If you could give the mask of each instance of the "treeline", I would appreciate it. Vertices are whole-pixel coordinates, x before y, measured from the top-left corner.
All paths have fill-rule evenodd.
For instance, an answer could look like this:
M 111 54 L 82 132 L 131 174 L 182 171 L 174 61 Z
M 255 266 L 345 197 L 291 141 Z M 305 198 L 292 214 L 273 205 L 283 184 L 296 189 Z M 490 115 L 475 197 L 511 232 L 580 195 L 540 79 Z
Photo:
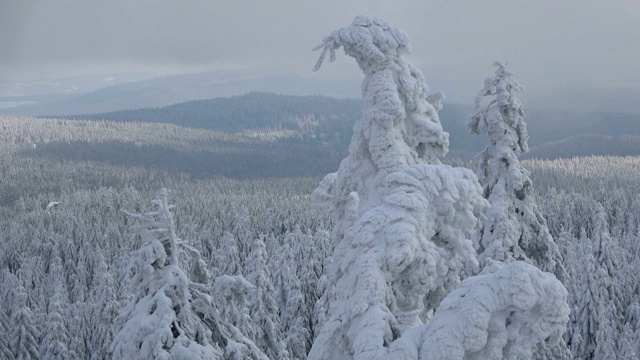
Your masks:
M 143 122 L 180 125 L 184 127 L 215 130 L 220 132 L 270 135 L 316 142 L 320 145 L 346 148 L 351 138 L 353 124 L 361 115 L 361 99 L 337 99 L 321 96 L 296 96 L 257 92 L 239 96 L 192 101 L 156 108 L 147 108 L 95 114 L 81 114 L 64 116 L 68 119 L 106 120 L 121 122 Z M 567 111 L 538 109 L 527 109 L 526 118 L 530 138 L 531 156 L 547 158 L 598 155 L 637 155 L 640 131 L 640 115 L 634 114 Z M 469 157 L 482 150 L 486 142 L 484 138 L 469 134 L 465 126 L 474 110 L 472 106 L 445 103 L 440 113 L 440 119 L 445 130 L 450 133 L 450 147 L 452 156 Z M 583 144 L 591 144 L 591 153 Z
M 235 178 L 266 178 L 312 176 L 321 175 L 335 169 L 347 150 L 329 146 L 321 146 L 301 141 L 291 141 L 266 134 L 230 134 L 206 130 L 185 128 L 169 124 L 127 123 L 0 117 L 0 160 L 4 166 L 0 169 L 3 179 L 0 183 L 0 203 L 9 204 L 21 196 L 33 195 L 40 189 L 45 188 L 56 193 L 72 189 L 95 188 L 105 186 L 120 188 L 133 183 L 147 183 L 154 189 L 171 185 L 160 181 L 169 173 L 179 173 L 182 178 L 206 179 L 221 176 Z
M 261 131 L 275 131 L 292 130 L 298 133 L 301 137 L 341 144 L 348 144 L 351 136 L 351 128 L 360 115 L 361 101 L 353 99 L 337 99 L 320 96 L 303 96 L 281 95 L 258 92 L 252 92 L 242 96 L 191 101 L 158 108 L 148 108 L 120 111 L 98 114 L 87 114 L 68 116 L 66 118 L 131 122 L 169 123 L 192 128 L 199 128 L 234 133 L 256 130 Z
M 523 158 L 532 158 L 551 159 L 596 156 L 632 156 L 640 154 L 640 136 L 636 135 L 615 135 L 593 134 L 581 134 L 560 140 L 543 144 L 533 149 Z

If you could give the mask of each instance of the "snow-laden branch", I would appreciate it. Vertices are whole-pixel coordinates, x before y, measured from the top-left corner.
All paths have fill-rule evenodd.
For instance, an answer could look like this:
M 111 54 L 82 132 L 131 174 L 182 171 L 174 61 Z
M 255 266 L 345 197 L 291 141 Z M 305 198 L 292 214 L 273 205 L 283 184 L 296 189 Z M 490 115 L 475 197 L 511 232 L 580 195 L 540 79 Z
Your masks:
M 354 200 L 352 192 L 363 199 L 372 198 L 378 203 L 382 200 L 370 191 L 374 186 L 371 181 L 378 183 L 388 174 L 414 164 L 439 163 L 438 159 L 448 151 L 448 133 L 443 131 L 438 115 L 444 96 L 441 92 L 430 95 L 423 74 L 404 57 L 410 51 L 409 38 L 404 32 L 387 21 L 375 17 L 357 16 L 351 25 L 337 30 L 323 40 L 324 53 L 330 51 L 333 60 L 336 48 L 343 47 L 346 54 L 354 57 L 365 75 L 362 86 L 364 105 L 362 118 L 354 125 L 354 134 L 347 158 L 342 163 L 337 173 L 327 175 L 316 191 L 316 198 L 330 208 L 339 222 L 345 219 L 344 209 Z M 320 64 L 325 55 L 321 55 Z
M 335 31 L 329 36 L 324 38 L 321 43 L 313 50 L 323 49 L 314 69 L 316 72 L 321 66 L 328 51 L 330 55 L 330 62 L 335 61 L 335 50 L 343 46 L 346 54 L 355 58 L 360 66 L 365 72 L 385 67 L 403 54 L 407 54 L 411 52 L 408 36 L 401 30 L 383 19 L 366 16 L 357 16 L 351 25 Z
M 567 292 L 563 285 L 551 274 L 542 272 L 534 266 L 521 262 L 516 262 L 506 266 L 496 264 L 481 274 L 467 279 L 454 291 L 444 299 L 426 328 L 420 359 L 426 360 L 519 359 L 528 359 L 532 357 L 532 351 L 535 345 L 546 340 L 552 345 L 556 345 L 564 332 L 569 318 L 569 308 L 567 304 Z

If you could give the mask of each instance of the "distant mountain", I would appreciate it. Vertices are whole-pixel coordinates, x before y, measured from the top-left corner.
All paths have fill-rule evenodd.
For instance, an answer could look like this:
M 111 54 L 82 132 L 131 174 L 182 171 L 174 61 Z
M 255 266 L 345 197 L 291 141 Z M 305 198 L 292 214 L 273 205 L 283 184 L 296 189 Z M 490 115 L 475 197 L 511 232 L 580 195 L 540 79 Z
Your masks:
M 239 71 L 217 71 L 165 76 L 143 81 L 121 83 L 89 92 L 51 101 L 37 99 L 38 103 L 5 109 L 0 108 L 0 112 L 13 115 L 52 116 L 86 113 L 97 113 L 153 107 L 158 107 L 187 101 L 237 95 L 253 91 L 266 91 L 275 93 L 313 95 L 318 94 L 329 94 L 340 97 L 359 97 L 360 92 L 359 85 L 361 80 L 347 78 L 340 81 L 331 80 L 316 74 L 305 76 L 293 74 L 266 74 L 255 71 L 237 70 Z
M 154 74 L 126 73 L 65 78 L 45 83 L 15 84 L 0 84 L 0 113 L 14 115 L 45 116 L 56 116 L 74 114 L 89 114 L 165 106 L 189 101 L 242 95 L 253 91 L 302 95 L 322 95 L 343 98 L 360 98 L 361 75 L 355 70 L 351 76 L 338 79 L 310 71 L 306 74 L 286 73 L 268 73 L 260 69 L 237 69 L 173 75 L 149 78 Z M 550 109 L 549 114 L 560 111 L 640 114 L 640 91 L 637 87 L 623 88 L 610 87 L 598 89 L 574 86 L 541 93 L 526 93 L 521 96 L 526 110 L 533 116 L 531 109 Z M 449 98 L 465 101 L 454 91 L 460 87 L 452 87 L 453 80 L 443 72 L 430 75 L 436 85 L 433 90 L 444 88 Z M 445 111 L 450 105 L 445 103 Z
M 25 115 L 43 113 L 48 113 L 48 110 L 62 109 L 67 104 L 76 104 L 83 95 L 107 87 L 127 82 L 136 82 L 146 80 L 157 76 L 157 74 L 129 72 L 96 75 L 74 76 L 54 79 L 47 82 L 0 83 L 0 113 L 19 115 Z
M 535 95 L 526 94 L 523 98 L 525 106 L 533 108 L 592 112 L 625 113 L 640 114 L 640 89 L 636 88 L 617 88 L 595 89 L 583 87 L 574 87 L 570 88 L 559 89 L 549 93 Z
M 111 86 L 125 82 L 135 82 L 147 80 L 158 76 L 158 74 L 151 73 L 131 72 L 120 72 L 116 73 L 111 73 L 92 75 L 83 75 L 55 78 L 48 81 L 32 82 L 12 82 L 0 83 L 0 99 L 7 98 L 20 98 L 43 97 L 50 95 L 75 95 L 82 94 L 98 90 L 107 86 Z
M 292 136 L 345 146 L 349 143 L 353 124 L 360 116 L 361 101 L 354 99 L 338 99 L 321 96 L 295 96 L 253 92 L 240 96 L 191 101 L 162 107 L 110 112 L 106 113 L 68 116 L 67 118 L 99 120 L 132 121 L 170 123 L 188 127 L 209 129 L 227 132 L 267 131 L 290 131 Z M 534 149 L 582 134 L 597 134 L 616 137 L 622 135 L 640 135 L 640 115 L 629 114 L 528 109 L 526 113 L 530 149 Z M 481 151 L 488 141 L 488 137 L 468 134 L 466 124 L 474 109 L 472 105 L 446 104 L 439 114 L 445 130 L 450 133 L 450 156 L 470 157 Z M 560 151 L 560 146 L 572 146 L 573 142 L 561 142 L 552 146 L 560 156 L 571 151 Z M 605 138 L 592 138 L 591 141 L 610 141 Z
M 128 122 L 146 122 L 169 123 L 186 127 L 207 129 L 231 133 L 250 132 L 248 131 L 275 132 L 288 131 L 297 138 L 313 139 L 334 144 L 348 144 L 351 138 L 351 129 L 355 121 L 360 117 L 361 101 L 354 99 L 337 99 L 317 95 L 309 96 L 278 95 L 270 93 L 253 92 L 242 96 L 191 101 L 158 108 L 149 108 L 119 111 L 97 114 L 75 115 L 65 117 L 92 120 L 106 120 Z

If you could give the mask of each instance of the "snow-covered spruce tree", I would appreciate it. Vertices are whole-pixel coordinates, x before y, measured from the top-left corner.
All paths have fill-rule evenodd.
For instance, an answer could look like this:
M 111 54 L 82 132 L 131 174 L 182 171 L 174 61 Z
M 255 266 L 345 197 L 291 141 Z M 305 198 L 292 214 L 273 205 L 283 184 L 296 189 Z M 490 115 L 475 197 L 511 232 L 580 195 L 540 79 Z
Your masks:
M 13 352 L 12 352 L 9 340 L 10 340 L 9 320 L 1 306 L 0 307 L 0 359 L 7 360 L 14 360 Z
M 580 229 L 580 236 L 577 242 L 576 251 L 580 253 L 575 257 L 580 259 L 577 265 L 579 266 L 576 272 L 579 276 L 572 278 L 572 287 L 575 286 L 574 292 L 577 294 L 571 304 L 572 310 L 567 342 L 575 359 L 591 359 L 596 348 L 596 335 L 600 318 L 600 310 L 598 306 L 600 302 L 600 294 L 598 290 L 596 263 L 594 257 L 590 239 L 586 235 L 585 229 Z
M 328 51 L 334 60 L 336 49 L 343 47 L 346 54 L 354 57 L 366 76 L 362 85 L 364 105 L 362 118 L 355 124 L 348 156 L 343 160 L 338 172 L 326 175 L 314 193 L 319 203 L 327 207 L 335 220 L 333 236 L 336 244 L 326 279 L 330 290 L 328 315 L 309 353 L 309 359 L 469 359 L 480 358 L 497 359 L 509 355 L 530 353 L 532 345 L 549 337 L 559 337 L 568 319 L 565 289 L 558 281 L 532 266 L 519 262 L 497 270 L 499 263 L 485 272 L 484 282 L 473 277 L 460 284 L 463 276 L 477 271 L 479 267 L 470 237 L 486 205 L 477 177 L 470 170 L 442 165 L 438 159 L 448 151 L 448 135 L 441 127 L 438 116 L 443 94 L 427 95 L 428 90 L 423 74 L 404 57 L 410 50 L 408 36 L 401 30 L 379 18 L 359 16 L 351 24 L 332 33 L 319 48 L 324 48 L 316 67 L 320 67 Z M 448 343 L 456 352 L 434 352 L 431 338 L 441 331 L 449 333 Z M 459 286 L 470 287 L 464 294 L 452 293 L 450 298 L 445 296 Z M 447 305 L 441 313 L 438 307 L 443 298 Z M 449 312 L 466 314 L 453 319 Z M 515 294 L 497 292 L 518 289 Z M 523 290 L 523 296 L 513 296 Z
M 479 232 L 474 236 L 474 244 L 481 262 L 488 258 L 508 263 L 516 260 L 520 260 L 534 264 L 543 270 L 554 273 L 564 284 L 566 277 L 560 253 L 548 230 L 545 220 L 534 201 L 532 184 L 528 172 L 520 163 L 518 157 L 523 153 L 528 151 L 528 137 L 522 104 L 515 94 L 524 91 L 516 80 L 513 73 L 507 70 L 503 63 L 495 62 L 496 69 L 495 76 L 486 78 L 484 86 L 475 101 L 477 111 L 468 124 L 469 131 L 473 134 L 488 133 L 491 142 L 478 156 L 478 177 L 483 189 L 483 195 L 491 204 L 481 224 Z M 488 97 L 489 101 L 484 105 L 483 101 Z
M 90 319 L 91 327 L 90 340 L 92 352 L 91 359 L 94 360 L 108 358 L 108 352 L 114 335 L 114 331 L 112 321 L 117 315 L 120 307 L 116 297 L 112 275 L 102 254 L 98 251 L 96 256 L 95 273 L 100 275 L 94 283 L 91 293 L 92 305 Z
M 142 232 L 142 246 L 133 252 L 135 276 L 132 280 L 132 299 L 116 320 L 120 330 L 114 337 L 111 349 L 114 358 L 131 359 L 266 359 L 263 353 L 234 327 L 221 321 L 211 294 L 218 287 L 190 282 L 179 263 L 179 252 L 188 251 L 189 255 L 199 257 L 199 252 L 177 238 L 168 201 L 168 190 L 162 189 L 160 199 L 153 201 L 158 210 L 144 214 L 127 214 L 141 222 L 136 228 Z M 232 282 L 237 279 L 227 276 Z
M 267 253 L 265 244 L 262 235 L 254 240 L 249 262 L 247 265 L 247 275 L 248 279 L 256 288 L 249 298 L 250 306 L 250 314 L 256 326 L 251 336 L 258 347 L 262 349 L 270 359 L 277 359 L 286 360 L 290 358 L 286 348 L 279 317 L 279 308 L 276 299 L 276 293 L 272 282 L 272 278 L 270 270 L 267 265 Z
M 15 359 L 27 360 L 39 358 L 37 333 L 33 323 L 31 310 L 27 305 L 27 294 L 21 283 L 14 291 L 14 295 L 13 299 L 15 308 L 11 315 L 11 328 L 10 341 L 12 346 Z
M 51 265 L 48 281 L 52 283 L 53 289 L 52 295 L 48 302 L 46 321 L 42 340 L 40 344 L 40 357 L 44 359 L 68 359 L 73 358 L 75 354 L 69 351 L 68 347 L 69 343 L 68 331 L 64 319 L 69 315 L 65 308 L 68 308 L 67 290 L 62 277 L 62 268 L 58 257 Z
M 638 344 L 637 339 L 634 338 L 634 334 L 631 325 L 628 323 L 623 326 L 623 332 L 619 341 L 618 351 L 617 358 L 620 360 L 634 360 L 639 358 L 637 350 L 640 345 Z

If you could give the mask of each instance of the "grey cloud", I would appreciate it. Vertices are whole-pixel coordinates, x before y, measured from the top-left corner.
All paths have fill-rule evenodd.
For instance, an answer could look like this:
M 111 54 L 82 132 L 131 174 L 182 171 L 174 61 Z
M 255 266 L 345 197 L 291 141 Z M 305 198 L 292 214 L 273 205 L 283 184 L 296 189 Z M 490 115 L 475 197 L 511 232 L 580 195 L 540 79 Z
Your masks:
M 386 18 L 405 30 L 411 36 L 414 50 L 410 60 L 422 69 L 434 88 L 453 88 L 453 97 L 472 97 L 492 70 L 490 64 L 496 59 L 506 60 L 526 88 L 535 90 L 584 83 L 622 84 L 638 86 L 640 70 L 640 47 L 636 45 L 640 34 L 640 3 L 629 1 L 603 1 L 565 2 L 547 0 L 534 2 L 490 1 L 346 1 L 330 0 L 318 2 L 286 0 L 276 1 L 247 0 L 241 1 L 124 1 L 44 1 L 22 2 L 0 0 L 0 48 L 4 49 L 0 62 L 0 82 L 60 75 L 89 67 L 132 66 L 139 70 L 162 67 L 189 68 L 259 67 L 281 71 L 310 72 L 318 54 L 309 51 L 334 29 L 349 24 L 357 14 L 367 14 Z M 341 56 L 336 63 L 324 67 L 321 76 L 338 76 L 359 71 L 351 59 Z

